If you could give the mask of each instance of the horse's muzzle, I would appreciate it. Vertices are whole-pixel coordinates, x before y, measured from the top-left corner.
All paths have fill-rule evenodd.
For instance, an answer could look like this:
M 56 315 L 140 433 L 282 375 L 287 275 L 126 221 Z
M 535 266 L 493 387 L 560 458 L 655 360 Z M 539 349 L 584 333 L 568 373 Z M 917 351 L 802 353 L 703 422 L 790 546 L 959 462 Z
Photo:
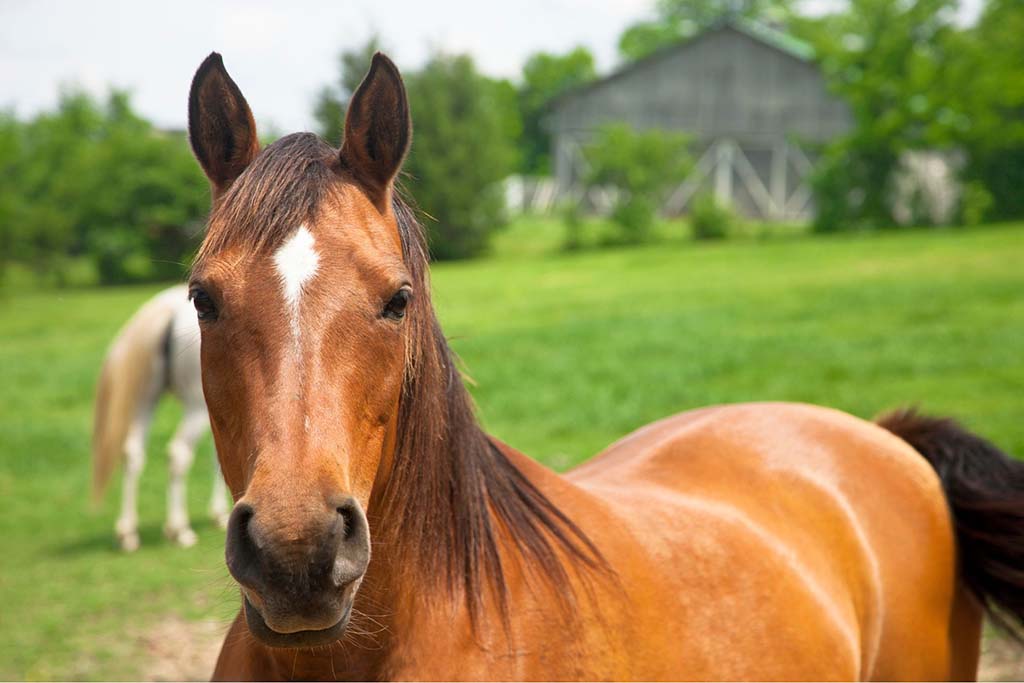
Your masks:
M 242 587 L 246 620 L 252 635 L 271 647 L 308 647 L 327 644 L 340 638 L 350 620 L 354 598 L 369 562 L 370 548 L 368 525 L 361 507 L 355 499 L 349 496 L 333 500 L 326 506 L 303 506 L 298 517 L 285 523 L 282 514 L 271 514 L 269 506 L 265 509 L 244 499 L 236 505 L 230 519 L 226 544 L 226 560 L 229 571 Z M 294 518 L 297 510 L 293 505 L 289 511 Z

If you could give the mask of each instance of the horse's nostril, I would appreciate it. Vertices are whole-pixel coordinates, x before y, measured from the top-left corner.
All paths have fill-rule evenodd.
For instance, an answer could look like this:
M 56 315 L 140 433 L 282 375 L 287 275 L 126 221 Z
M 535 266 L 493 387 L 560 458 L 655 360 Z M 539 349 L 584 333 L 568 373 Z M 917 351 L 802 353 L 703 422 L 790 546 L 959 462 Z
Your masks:
M 258 551 L 251 535 L 250 524 L 255 512 L 252 506 L 246 503 L 240 503 L 235 506 L 229 519 L 227 536 L 225 546 L 225 556 L 227 565 L 232 575 L 243 585 L 252 586 L 258 582 Z
M 232 523 L 240 528 L 240 529 L 245 530 L 254 514 L 252 506 L 247 503 L 240 503 L 236 505 L 232 515 Z
M 342 538 L 346 541 L 350 540 L 352 536 L 356 531 L 355 511 L 351 503 L 347 503 L 337 507 L 336 510 L 342 521 Z
M 332 579 L 336 587 L 345 586 L 360 578 L 366 570 L 369 561 L 370 549 L 369 527 L 365 514 L 355 498 L 349 496 L 331 501 L 332 506 L 336 513 L 334 538 L 338 539 L 333 551 L 333 562 Z
M 244 503 L 238 503 L 233 511 L 229 519 L 228 528 L 228 534 L 229 546 L 232 541 L 248 545 L 252 543 L 249 526 L 254 514 L 254 510 L 251 505 Z

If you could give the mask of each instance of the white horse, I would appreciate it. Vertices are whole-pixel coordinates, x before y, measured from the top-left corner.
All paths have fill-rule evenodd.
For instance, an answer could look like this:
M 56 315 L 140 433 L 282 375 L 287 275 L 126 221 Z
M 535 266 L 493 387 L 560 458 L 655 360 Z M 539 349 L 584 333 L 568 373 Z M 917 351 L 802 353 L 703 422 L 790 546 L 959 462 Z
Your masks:
M 197 538 L 189 523 L 186 496 L 186 477 L 193 461 L 196 442 L 209 430 L 209 420 L 202 390 L 199 358 L 200 338 L 195 311 L 188 299 L 186 287 L 181 285 L 163 291 L 143 305 L 118 333 L 107 352 L 97 385 L 93 437 L 93 487 L 96 498 L 101 495 L 122 454 L 125 458 L 121 512 L 115 527 L 121 549 L 134 552 L 139 546 L 137 503 L 138 480 L 145 462 L 145 444 L 152 416 L 159 399 L 166 392 L 173 393 L 183 404 L 183 416 L 168 447 L 170 475 L 164 533 L 173 542 L 183 547 L 193 546 Z M 210 514 L 225 529 L 229 512 L 225 485 L 215 456 L 215 472 Z

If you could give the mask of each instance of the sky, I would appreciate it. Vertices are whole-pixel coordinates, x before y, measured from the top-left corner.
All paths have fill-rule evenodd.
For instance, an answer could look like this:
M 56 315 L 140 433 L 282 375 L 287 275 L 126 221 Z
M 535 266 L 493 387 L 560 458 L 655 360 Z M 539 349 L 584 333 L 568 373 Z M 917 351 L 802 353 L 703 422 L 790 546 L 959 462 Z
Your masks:
M 654 0 L 333 0 L 329 1 L 211 0 L 118 1 L 114 0 L 0 0 L 0 107 L 12 107 L 22 118 L 54 106 L 61 86 L 76 85 L 102 95 L 111 85 L 131 91 L 135 109 L 162 128 L 185 128 L 189 82 L 196 67 L 211 50 L 221 51 L 229 72 L 242 89 L 261 127 L 272 127 L 283 133 L 313 128 L 311 110 L 318 89 L 337 78 L 337 55 L 341 50 L 362 45 L 375 32 L 382 36 L 387 52 L 401 69 L 416 69 L 435 51 L 471 53 L 484 74 L 515 79 L 528 56 L 537 51 L 563 52 L 581 44 L 593 51 L 601 74 L 615 68 L 618 36 L 628 24 L 652 16 Z M 804 0 L 805 10 L 817 14 L 841 0 Z M 982 0 L 963 0 L 963 18 L 975 15 Z

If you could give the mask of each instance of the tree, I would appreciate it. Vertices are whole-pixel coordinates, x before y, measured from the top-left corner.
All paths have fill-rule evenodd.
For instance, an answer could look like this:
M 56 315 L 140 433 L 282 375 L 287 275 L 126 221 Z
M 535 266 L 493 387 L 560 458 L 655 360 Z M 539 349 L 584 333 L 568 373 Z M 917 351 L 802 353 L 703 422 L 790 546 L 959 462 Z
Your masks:
M 406 81 L 414 124 L 413 146 L 405 168 L 411 180 L 410 187 L 419 207 L 435 220 L 429 223 L 431 253 L 438 259 L 466 258 L 486 250 L 489 235 L 504 224 L 504 194 L 500 182 L 516 169 L 518 158 L 516 144 L 521 129 L 515 105 L 515 90 L 508 82 L 491 80 L 478 73 L 470 56 L 435 54 L 420 72 L 406 76 Z
M 22 138 L 20 125 L 12 112 L 0 112 L 0 178 L 13 179 L 17 177 L 19 163 L 23 155 L 21 150 Z M 16 246 L 15 223 L 17 214 L 21 211 L 22 199 L 18 193 L 0 190 L 0 282 L 2 282 L 7 262 L 13 258 Z
M 692 166 L 692 158 L 688 151 L 689 140 L 684 135 L 656 130 L 637 132 L 624 123 L 613 123 L 600 128 L 592 142 L 586 146 L 584 151 L 590 170 L 585 182 L 588 187 L 612 187 L 618 192 L 612 216 L 621 229 L 622 242 L 639 244 L 648 238 L 657 212 L 665 198 L 665 192 L 682 181 Z
M 132 111 L 128 94 L 114 91 L 102 104 L 81 91 L 62 92 L 56 112 L 42 114 L 24 124 L 9 116 L 0 122 L 0 161 L 6 182 L 0 185 L 0 218 L 5 226 L 1 237 L 7 258 L 32 266 L 39 275 L 55 276 L 60 283 L 68 257 L 91 258 L 103 283 L 181 277 L 201 232 L 201 220 L 209 205 L 209 191 L 183 136 L 161 133 Z
M 658 0 L 654 19 L 633 24 L 624 31 L 619 40 L 619 53 L 627 61 L 634 61 L 642 58 L 661 48 L 693 35 L 725 18 L 738 17 L 774 23 L 783 22 L 789 15 L 789 0 Z
M 953 69 L 949 97 L 959 108 L 962 134 L 958 137 L 968 156 L 962 174 L 965 186 L 987 194 L 990 198 L 983 213 L 985 218 L 1004 220 L 1024 217 L 1024 82 L 1024 52 L 1021 41 L 1024 31 L 1024 5 L 1018 0 L 989 0 L 976 27 L 961 34 L 956 46 L 957 68 Z
M 529 58 L 523 68 L 523 81 L 518 93 L 518 105 L 522 120 L 523 131 L 521 144 L 523 152 L 522 172 L 529 174 L 546 174 L 550 172 L 550 138 L 542 125 L 546 105 L 557 95 L 596 79 L 596 70 L 593 55 L 584 47 L 580 46 L 563 55 L 548 53 L 536 53 Z
M 318 128 L 317 133 L 325 140 L 334 145 L 340 145 L 344 128 L 344 115 L 347 108 L 348 101 L 357 88 L 368 71 L 374 54 L 383 49 L 382 42 L 378 35 L 373 35 L 363 46 L 350 50 L 342 51 L 338 57 L 339 76 L 337 84 L 324 86 L 317 96 L 313 112 Z
M 158 131 L 132 111 L 127 94 L 113 93 L 106 106 L 107 129 L 96 145 L 92 156 L 93 182 L 86 184 L 86 200 L 82 203 L 78 220 L 84 228 L 83 245 L 96 262 L 101 279 L 105 283 L 145 280 L 179 279 L 186 271 L 201 235 L 203 219 L 209 207 L 209 188 L 182 134 Z
M 945 66 L 953 59 L 949 52 L 955 0 L 850 0 L 848 12 L 824 19 L 829 29 L 810 33 L 832 89 L 848 103 L 853 117 L 853 129 L 826 149 L 814 183 L 818 209 L 816 229 L 826 231 L 862 226 L 882 227 L 892 224 L 892 188 L 902 153 L 909 150 L 951 147 L 957 118 L 947 94 Z

